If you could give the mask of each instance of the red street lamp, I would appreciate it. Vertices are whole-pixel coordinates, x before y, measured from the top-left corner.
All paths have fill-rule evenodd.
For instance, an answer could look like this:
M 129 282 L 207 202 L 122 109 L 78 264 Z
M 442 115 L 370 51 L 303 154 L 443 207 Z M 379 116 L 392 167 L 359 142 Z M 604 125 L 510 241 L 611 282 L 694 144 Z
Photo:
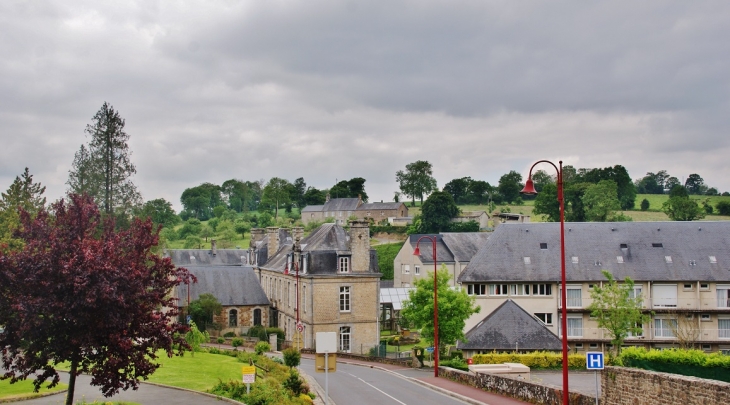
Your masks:
M 416 247 L 413 254 L 417 256 L 420 256 L 419 242 L 423 239 L 429 239 L 432 244 L 432 253 L 434 265 L 434 376 L 438 377 L 439 344 L 438 335 L 438 312 L 437 289 L 438 285 L 437 280 L 437 271 L 436 236 L 432 236 L 424 235 L 419 238 L 416 243 Z
M 562 365 L 563 379 L 563 405 L 569 405 L 568 376 L 568 355 L 567 332 L 567 314 L 566 305 L 567 301 L 566 282 L 566 269 L 565 265 L 566 261 L 565 254 L 564 211 L 563 176 L 562 175 L 562 161 L 559 161 L 559 167 L 547 160 L 540 160 L 532 165 L 529 172 L 528 179 L 521 193 L 528 194 L 537 194 L 531 177 L 533 168 L 540 163 L 548 163 L 556 169 L 557 173 L 557 196 L 560 208 L 561 262 L 561 298 L 562 314 L 561 318 L 562 348 L 563 361 Z

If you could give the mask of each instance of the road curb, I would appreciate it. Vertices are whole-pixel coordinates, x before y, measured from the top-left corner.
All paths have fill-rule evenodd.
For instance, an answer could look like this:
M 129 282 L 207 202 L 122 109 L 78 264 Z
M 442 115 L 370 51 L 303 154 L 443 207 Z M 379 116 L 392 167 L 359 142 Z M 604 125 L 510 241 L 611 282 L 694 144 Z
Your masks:
M 0 399 L 0 403 L 8 403 L 19 402 L 36 399 L 64 393 L 68 392 L 68 389 L 64 389 L 57 391 L 53 392 L 45 393 L 29 396 L 14 398 L 10 398 Z

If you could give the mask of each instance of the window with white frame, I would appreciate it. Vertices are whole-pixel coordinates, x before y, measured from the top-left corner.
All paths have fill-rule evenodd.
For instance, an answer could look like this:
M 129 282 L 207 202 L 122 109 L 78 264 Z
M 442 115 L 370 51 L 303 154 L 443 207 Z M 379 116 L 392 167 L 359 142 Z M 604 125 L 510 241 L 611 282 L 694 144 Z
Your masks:
M 627 337 L 643 337 L 643 325 L 639 323 L 634 324 L 634 327 L 639 328 L 638 331 L 639 332 L 634 333 L 630 331 L 628 332 L 627 333 Z
M 652 302 L 654 307 L 677 307 L 677 284 L 666 285 L 658 284 L 654 284 L 652 287 Z
M 718 337 L 722 339 L 730 339 L 730 318 L 719 318 L 718 321 Z
M 700 283 L 700 290 L 704 290 L 706 291 L 710 289 L 710 287 L 709 283 Z
M 642 286 L 638 285 L 634 285 L 633 289 L 629 291 L 629 298 L 634 299 L 641 297 L 642 297 Z
M 550 284 L 532 284 L 532 295 L 541 296 L 548 296 L 552 295 L 552 285 Z
M 535 313 L 534 315 L 541 321 L 546 325 L 551 326 L 553 325 L 553 314 L 551 313 Z
M 490 284 L 489 287 L 489 295 L 492 296 L 503 296 L 508 295 L 508 285 L 506 284 Z
M 410 265 L 404 265 L 403 268 L 403 273 L 406 274 L 410 274 Z
M 591 343 L 590 345 L 589 343 L 589 348 L 592 349 L 596 349 L 598 348 L 598 344 L 596 343 Z
M 568 316 L 567 320 L 567 337 L 583 337 L 583 321 L 582 316 Z
M 582 289 L 580 285 L 572 286 L 568 285 L 566 288 L 566 295 L 567 301 L 566 303 L 567 307 L 582 307 Z
M 711 315 L 709 314 L 700 314 L 700 320 L 704 322 L 712 321 L 711 320 Z
M 414 274 L 416 275 L 420 275 L 420 266 L 416 265 L 414 267 Z
M 655 337 L 666 338 L 672 338 L 676 337 L 674 332 L 677 328 L 677 319 L 669 318 L 657 318 L 654 323 L 655 329 Z
M 691 283 L 684 283 L 683 286 L 683 290 L 686 291 L 692 291 L 693 289 L 693 284 Z
M 730 308 L 730 285 L 717 285 L 717 294 L 718 308 Z
M 347 312 L 351 311 L 351 286 L 341 286 L 339 290 L 339 306 L 340 312 Z
M 351 327 L 347 326 L 344 326 L 339 329 L 339 352 L 349 353 L 351 350 Z
M 340 257 L 339 258 L 339 272 L 342 273 L 348 273 L 350 270 L 350 257 L 344 256 Z
M 486 295 L 486 284 L 468 284 L 467 287 L 467 294 L 470 295 Z
M 530 291 L 530 286 L 525 284 L 513 284 L 511 285 L 510 286 L 510 294 L 514 296 L 522 296 L 529 295 Z

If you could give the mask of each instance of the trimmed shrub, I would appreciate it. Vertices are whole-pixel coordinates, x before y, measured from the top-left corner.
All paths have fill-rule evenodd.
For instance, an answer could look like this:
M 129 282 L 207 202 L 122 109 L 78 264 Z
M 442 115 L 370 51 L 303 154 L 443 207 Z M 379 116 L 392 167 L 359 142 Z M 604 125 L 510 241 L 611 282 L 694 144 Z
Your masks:
M 266 352 L 267 352 L 271 351 L 271 347 L 268 342 L 262 341 L 261 341 L 256 344 L 254 351 L 255 349 L 256 354 L 261 355 Z
M 730 201 L 719 201 L 716 205 L 717 211 L 719 215 L 730 215 Z
M 292 347 L 293 348 L 288 348 L 283 351 L 284 364 L 291 368 L 296 367 L 300 364 L 301 358 L 301 353 L 297 349 Z
M 623 350 L 616 362 L 624 366 L 697 377 L 730 382 L 730 357 L 719 353 L 706 353 L 700 350 L 687 350 L 679 349 L 657 350 L 653 349 L 648 351 L 642 348 L 629 347 Z
M 235 332 L 228 331 L 230 332 L 226 332 L 223 336 L 226 338 L 231 338 L 236 337 L 236 336 Z
M 477 354 L 472 357 L 473 364 L 500 364 L 509 362 L 512 363 L 520 363 L 534 369 L 562 369 L 562 354 L 558 352 L 535 352 L 522 354 L 518 353 L 499 353 Z M 585 369 L 586 365 L 586 359 L 585 355 L 577 354 L 569 354 L 568 359 L 568 365 L 570 369 Z
M 220 344 L 221 344 L 225 343 L 226 339 L 222 337 L 218 337 L 217 339 L 217 343 Z
M 237 337 L 232 339 L 231 344 L 234 348 L 234 350 L 237 350 L 237 346 L 238 347 L 243 345 L 243 339 Z
M 646 198 L 642 200 L 640 206 L 641 211 L 646 211 L 648 210 L 650 206 L 650 202 Z

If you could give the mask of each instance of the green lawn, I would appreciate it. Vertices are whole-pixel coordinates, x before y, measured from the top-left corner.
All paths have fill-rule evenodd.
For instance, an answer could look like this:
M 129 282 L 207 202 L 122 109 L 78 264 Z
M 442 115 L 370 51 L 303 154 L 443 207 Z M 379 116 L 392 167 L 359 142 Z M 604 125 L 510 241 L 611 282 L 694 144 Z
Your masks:
M 219 381 L 238 380 L 242 379 L 241 368 L 244 364 L 234 357 L 197 351 L 193 357 L 190 352 L 186 352 L 184 356 L 176 356 L 169 358 L 163 354 L 159 359 L 161 366 L 155 373 L 150 376 L 149 381 L 157 383 L 200 391 L 205 391 L 213 387 Z
M 28 380 L 20 381 L 14 384 L 10 384 L 9 380 L 0 380 L 0 403 L 3 400 L 23 398 L 30 398 L 44 394 L 60 391 L 67 388 L 66 384 L 59 383 L 56 387 L 49 389 L 43 386 L 37 394 L 33 392 L 34 389 L 32 380 Z

